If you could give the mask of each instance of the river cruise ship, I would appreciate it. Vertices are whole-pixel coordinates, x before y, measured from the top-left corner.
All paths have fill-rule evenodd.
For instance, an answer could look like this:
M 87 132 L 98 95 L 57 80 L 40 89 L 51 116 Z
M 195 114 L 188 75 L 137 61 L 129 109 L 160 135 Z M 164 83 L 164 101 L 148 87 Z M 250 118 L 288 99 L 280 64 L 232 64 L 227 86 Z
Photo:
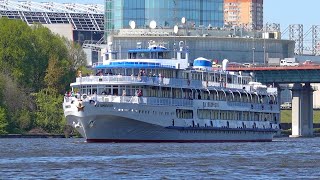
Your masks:
M 176 50 L 169 50 L 165 45 L 150 41 L 144 49 L 139 44 L 136 49 L 129 50 L 127 59 L 116 59 L 117 52 L 113 50 L 111 42 L 104 52 L 103 62 L 94 64 L 93 68 L 97 71 L 95 75 L 84 75 L 80 72 L 75 82 L 71 83 L 72 94 L 67 93 L 64 99 L 63 108 L 68 124 L 72 126 L 89 142 L 251 142 L 272 141 L 273 137 L 279 130 L 279 107 L 277 93 L 277 88 L 269 87 L 253 81 L 253 77 L 249 74 L 227 71 L 228 60 L 223 60 L 221 68 L 212 68 L 212 61 L 201 57 L 189 62 L 189 51 L 184 42 L 180 42 Z

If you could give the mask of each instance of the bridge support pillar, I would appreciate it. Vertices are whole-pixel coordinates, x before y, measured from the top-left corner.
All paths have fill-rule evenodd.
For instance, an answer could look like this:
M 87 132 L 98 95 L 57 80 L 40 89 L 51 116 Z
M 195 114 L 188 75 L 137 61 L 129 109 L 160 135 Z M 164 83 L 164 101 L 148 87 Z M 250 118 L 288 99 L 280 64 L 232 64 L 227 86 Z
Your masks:
M 311 83 L 305 83 L 304 87 L 303 85 L 299 83 L 295 83 L 291 89 L 292 93 L 292 135 L 289 137 L 313 137 L 313 90 L 310 84 Z

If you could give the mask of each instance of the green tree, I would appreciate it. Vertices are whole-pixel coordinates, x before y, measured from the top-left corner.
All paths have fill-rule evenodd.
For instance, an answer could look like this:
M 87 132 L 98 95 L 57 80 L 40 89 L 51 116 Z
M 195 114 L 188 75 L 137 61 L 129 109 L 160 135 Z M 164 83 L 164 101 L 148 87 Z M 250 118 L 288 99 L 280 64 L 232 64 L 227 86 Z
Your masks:
M 37 107 L 36 118 L 36 123 L 37 127 L 39 127 L 50 133 L 61 133 L 63 132 L 63 128 L 66 122 L 65 121 L 61 105 L 62 104 L 63 96 L 61 95 L 57 95 L 57 94 L 54 89 L 50 89 L 49 88 L 41 90 L 39 93 L 36 94 Z
M 7 122 L 6 113 L 4 108 L 0 107 L 0 134 L 7 134 L 7 130 L 6 129 L 8 124 Z
M 68 58 L 71 62 L 71 64 L 70 68 L 77 71 L 78 70 L 83 67 L 87 66 L 87 62 L 86 55 L 83 50 L 80 44 L 76 43 L 65 38 L 64 37 L 65 44 L 68 51 Z
M 28 63 L 26 63 L 30 59 L 28 55 L 32 54 L 32 47 L 30 47 L 32 43 L 32 39 L 30 35 L 32 32 L 31 28 L 25 23 L 20 20 L 10 20 L 6 18 L 0 18 L 0 36 L 1 34 L 0 43 L 0 72 L 3 72 L 4 74 L 8 74 L 16 79 L 20 79 L 25 75 L 23 69 L 23 65 Z
M 51 56 L 53 57 L 50 57 L 47 70 L 46 69 L 46 74 L 44 79 L 46 86 L 50 89 L 54 89 L 58 92 L 59 90 L 64 89 L 64 84 L 61 84 L 62 78 L 63 80 L 64 72 L 65 72 L 61 65 L 62 63 L 58 61 L 58 60 L 55 56 Z
M 75 80 L 76 74 L 79 69 L 83 71 L 89 71 L 85 68 L 86 64 L 86 57 L 80 45 L 67 40 L 53 33 L 48 29 L 39 24 L 29 26 L 21 20 L 10 20 L 6 18 L 0 18 L 0 96 L 1 118 L 0 122 L 8 132 L 24 132 L 34 128 L 39 127 L 49 132 L 61 132 L 64 126 L 65 121 L 61 105 L 63 98 L 62 94 L 69 88 L 69 83 Z

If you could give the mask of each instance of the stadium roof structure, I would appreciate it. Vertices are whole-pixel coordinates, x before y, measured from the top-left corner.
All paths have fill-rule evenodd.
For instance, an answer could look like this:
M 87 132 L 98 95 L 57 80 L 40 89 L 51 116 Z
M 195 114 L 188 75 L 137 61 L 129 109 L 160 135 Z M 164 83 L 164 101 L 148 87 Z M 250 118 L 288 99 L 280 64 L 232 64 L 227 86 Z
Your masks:
M 72 24 L 74 30 L 85 31 L 104 31 L 104 6 L 99 4 L 89 4 L 67 3 L 43 2 L 22 1 L 4 0 L 0 0 L 0 17 L 6 17 L 10 19 L 20 19 L 30 24 L 38 23 L 45 24 Z

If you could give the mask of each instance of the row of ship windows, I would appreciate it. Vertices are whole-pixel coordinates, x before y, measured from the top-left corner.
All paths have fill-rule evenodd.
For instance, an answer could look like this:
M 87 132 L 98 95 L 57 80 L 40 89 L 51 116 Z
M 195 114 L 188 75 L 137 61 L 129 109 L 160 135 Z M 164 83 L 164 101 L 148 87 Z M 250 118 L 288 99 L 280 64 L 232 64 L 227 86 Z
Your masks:
M 252 78 L 248 76 L 239 77 L 235 75 L 227 74 L 228 75 L 217 73 L 207 73 L 199 72 L 195 71 L 197 72 L 182 72 L 182 78 L 187 79 L 204 81 L 219 82 L 226 82 L 226 78 L 228 83 L 237 83 L 246 84 L 251 81 L 252 81 Z
M 245 102 L 251 103 L 255 103 L 276 104 L 276 98 L 274 97 L 265 96 L 261 96 L 254 94 L 253 95 L 243 93 L 235 92 L 228 92 L 208 90 L 208 91 L 195 90 L 187 89 L 175 89 L 177 88 L 172 89 L 172 95 L 170 88 L 162 88 L 160 91 L 158 87 L 153 89 L 151 88 L 146 90 L 146 92 L 145 96 L 150 97 L 168 98 L 187 99 L 211 100 L 224 101 Z
M 276 121 L 276 114 L 272 113 L 261 113 L 257 112 L 241 111 L 234 111 L 220 110 L 216 110 L 198 109 L 197 112 L 197 117 L 200 119 L 209 119 L 214 120 L 218 119 L 229 120 L 246 120 L 265 121 Z M 177 118 L 182 119 L 193 119 L 194 117 L 193 110 L 178 109 L 177 108 L 176 113 Z
M 257 121 L 273 121 L 277 122 L 277 115 L 274 113 L 261 113 L 257 112 L 241 111 L 234 111 L 220 110 L 216 110 L 198 109 L 197 112 L 197 117 L 200 119 L 206 119 L 215 120 L 219 119 L 228 120 L 237 120 L 248 121 L 252 120 Z M 194 119 L 194 115 L 193 110 L 180 109 L 176 109 L 176 117 L 179 119 Z M 175 113 L 173 112 L 152 111 L 142 110 L 130 110 L 136 112 L 140 114 L 157 115 L 163 116 L 161 115 L 170 116 L 168 115 L 174 116 Z M 122 109 L 122 111 L 131 111 L 126 109 Z
M 148 77 L 154 76 L 166 78 L 180 78 L 188 80 L 212 81 L 213 82 L 226 82 L 226 78 L 228 83 L 237 83 L 246 84 L 252 80 L 250 76 L 245 76 L 239 77 L 235 75 L 227 74 L 221 74 L 217 72 L 204 72 L 193 71 L 187 72 L 181 72 L 176 70 L 168 69 L 170 70 L 156 69 L 136 69 L 132 68 L 124 69 L 125 68 L 118 69 L 114 68 L 116 69 L 105 69 L 101 72 L 106 75 L 108 74 L 128 76 L 134 75 L 135 76 L 150 76 Z

